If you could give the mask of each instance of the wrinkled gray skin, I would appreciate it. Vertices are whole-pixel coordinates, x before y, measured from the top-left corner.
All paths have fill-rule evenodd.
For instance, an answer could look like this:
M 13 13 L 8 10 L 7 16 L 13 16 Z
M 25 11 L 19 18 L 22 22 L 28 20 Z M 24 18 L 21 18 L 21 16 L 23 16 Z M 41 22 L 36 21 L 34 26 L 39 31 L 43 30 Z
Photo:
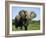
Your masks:
M 36 14 L 33 12 L 22 10 L 21 10 L 17 16 L 15 18 L 15 24 L 16 22 L 15 26 L 16 28 L 20 27 L 21 30 L 24 25 L 25 30 L 27 30 L 27 27 L 31 20 L 36 17 Z

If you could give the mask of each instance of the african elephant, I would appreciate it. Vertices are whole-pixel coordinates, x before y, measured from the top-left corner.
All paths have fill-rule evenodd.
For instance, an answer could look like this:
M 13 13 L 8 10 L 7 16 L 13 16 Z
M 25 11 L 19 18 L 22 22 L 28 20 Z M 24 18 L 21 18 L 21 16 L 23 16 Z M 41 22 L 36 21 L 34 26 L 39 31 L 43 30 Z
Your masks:
M 15 26 L 16 28 L 21 27 L 20 29 L 22 29 L 23 25 L 26 31 L 30 20 L 36 17 L 36 14 L 34 12 L 24 11 L 26 10 L 21 10 L 17 16 L 15 18 Z

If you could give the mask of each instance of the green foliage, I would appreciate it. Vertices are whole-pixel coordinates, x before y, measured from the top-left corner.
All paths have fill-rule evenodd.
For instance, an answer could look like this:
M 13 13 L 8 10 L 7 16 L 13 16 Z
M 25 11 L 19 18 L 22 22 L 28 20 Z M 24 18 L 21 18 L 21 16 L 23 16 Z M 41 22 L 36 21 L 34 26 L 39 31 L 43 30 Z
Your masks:
M 15 20 L 13 18 L 12 23 L 12 25 L 15 25 Z

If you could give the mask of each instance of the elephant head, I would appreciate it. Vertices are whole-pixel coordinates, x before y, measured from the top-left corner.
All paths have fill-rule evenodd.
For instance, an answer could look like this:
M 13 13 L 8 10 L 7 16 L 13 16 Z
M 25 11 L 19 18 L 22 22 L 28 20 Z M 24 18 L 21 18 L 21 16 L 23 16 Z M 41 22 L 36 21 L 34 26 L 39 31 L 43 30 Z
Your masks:
M 21 10 L 19 13 L 19 14 L 22 18 L 26 18 L 26 17 L 28 14 L 26 10 Z
M 28 21 L 31 20 L 36 17 L 36 16 L 35 12 L 31 11 L 22 10 L 19 12 L 20 18 L 21 16 L 24 20 L 26 18 Z

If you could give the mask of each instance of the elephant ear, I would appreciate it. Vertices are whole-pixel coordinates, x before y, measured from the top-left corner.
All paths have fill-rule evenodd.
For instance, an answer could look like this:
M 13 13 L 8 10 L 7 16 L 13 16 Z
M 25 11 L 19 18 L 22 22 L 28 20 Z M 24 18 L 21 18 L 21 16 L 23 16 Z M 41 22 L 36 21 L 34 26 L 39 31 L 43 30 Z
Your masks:
M 30 16 L 31 16 L 32 19 L 36 17 L 36 13 L 35 12 L 31 12 Z

